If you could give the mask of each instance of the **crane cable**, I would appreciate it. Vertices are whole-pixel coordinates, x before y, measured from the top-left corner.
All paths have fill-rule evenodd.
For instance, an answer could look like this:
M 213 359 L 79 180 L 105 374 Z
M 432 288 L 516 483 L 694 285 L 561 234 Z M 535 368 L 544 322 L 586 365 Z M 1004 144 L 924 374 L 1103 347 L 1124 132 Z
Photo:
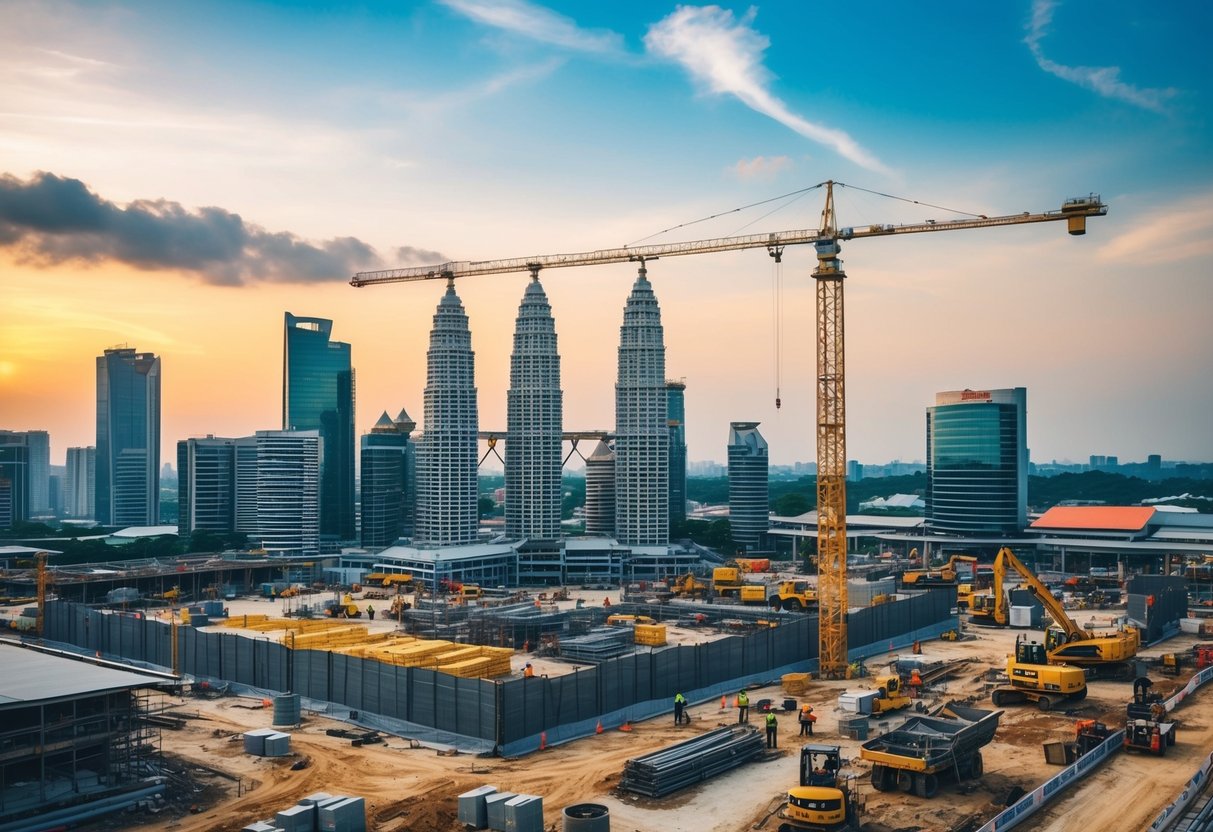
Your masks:
M 878 196 L 908 203 L 937 209 L 964 216 L 976 218 L 985 219 L 987 215 L 953 209 L 930 203 L 889 194 L 839 182 L 833 183 L 840 188 L 849 188 Z
M 773 259 L 772 276 L 772 326 L 774 342 L 774 370 L 776 394 L 775 405 L 777 412 L 781 407 L 782 357 L 783 351 L 783 280 L 782 247 L 775 247 L 768 250 L 770 255 Z
M 740 212 L 755 207 L 795 196 L 798 197 L 823 187 L 824 183 L 818 184 L 781 195 L 713 214 L 699 219 L 678 224 L 654 233 L 627 244 L 625 247 L 632 247 L 668 232 L 694 225 L 731 214 Z

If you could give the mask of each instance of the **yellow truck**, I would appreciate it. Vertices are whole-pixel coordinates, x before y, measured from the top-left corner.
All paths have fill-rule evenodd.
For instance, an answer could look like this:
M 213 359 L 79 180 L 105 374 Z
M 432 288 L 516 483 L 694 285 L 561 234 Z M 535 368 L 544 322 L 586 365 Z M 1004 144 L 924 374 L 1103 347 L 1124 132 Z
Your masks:
M 768 604 L 773 609 L 800 612 L 818 604 L 818 591 L 805 580 L 780 581 L 768 599 Z
M 860 750 L 860 757 L 872 763 L 871 782 L 876 790 L 886 792 L 897 790 L 929 799 L 937 794 L 941 778 L 953 775 L 959 780 L 981 778 L 983 771 L 981 749 L 993 739 L 1002 711 L 987 711 L 950 703 L 937 716 L 913 716 L 897 729 L 863 743 Z

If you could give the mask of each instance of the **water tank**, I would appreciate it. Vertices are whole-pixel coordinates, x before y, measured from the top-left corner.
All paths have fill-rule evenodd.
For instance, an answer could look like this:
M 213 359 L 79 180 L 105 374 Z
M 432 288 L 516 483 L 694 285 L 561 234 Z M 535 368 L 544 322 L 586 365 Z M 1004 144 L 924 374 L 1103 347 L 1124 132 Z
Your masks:
M 275 697 L 273 701 L 273 726 L 291 726 L 300 724 L 301 712 L 301 696 L 297 694 L 283 694 Z
M 608 806 L 599 804 L 585 803 L 565 807 L 562 813 L 563 823 L 562 832 L 610 832 L 610 818 Z

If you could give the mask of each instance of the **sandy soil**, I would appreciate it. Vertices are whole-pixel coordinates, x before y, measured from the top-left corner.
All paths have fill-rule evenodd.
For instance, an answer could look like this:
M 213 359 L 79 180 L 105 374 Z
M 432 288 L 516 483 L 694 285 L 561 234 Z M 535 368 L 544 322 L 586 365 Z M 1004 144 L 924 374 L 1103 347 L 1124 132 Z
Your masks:
M 199 814 L 156 819 L 134 829 L 169 829 L 190 832 L 237 830 L 251 821 L 265 819 L 313 791 L 365 796 L 372 829 L 455 831 L 458 793 L 488 783 L 500 789 L 542 795 L 547 826 L 558 829 L 563 806 L 593 801 L 610 807 L 615 832 L 731 832 L 751 828 L 775 830 L 779 822 L 772 817 L 788 787 L 796 783 L 799 740 L 794 714 L 780 717 L 780 748 L 760 761 L 659 801 L 614 791 L 626 760 L 736 720 L 736 712 L 715 701 L 692 705 L 693 725 L 676 728 L 668 716 L 637 724 L 631 733 L 612 731 L 516 759 L 445 756 L 394 737 L 385 744 L 354 749 L 347 740 L 325 736 L 324 730 L 341 724 L 311 716 L 293 735 L 293 756 L 277 760 L 244 755 L 238 733 L 270 724 L 271 711 L 247 708 L 253 700 L 229 699 L 182 701 L 181 710 L 202 715 L 181 732 L 164 732 L 165 752 L 243 777 L 241 797 L 225 780 Z M 1130 691 L 1127 683 L 1095 682 L 1080 710 L 1046 714 L 1026 705 L 1006 709 L 995 741 L 984 750 L 986 776 L 977 784 L 945 784 L 934 801 L 872 791 L 855 741 L 837 738 L 837 696 L 843 690 L 865 688 L 864 682 L 814 682 L 803 700 L 813 704 L 819 717 L 815 740 L 840 744 L 866 800 L 865 829 L 935 832 L 974 828 L 1000 810 L 1012 786 L 1030 790 L 1060 769 L 1045 764 L 1041 743 L 1072 738 L 1075 718 L 1094 717 L 1119 726 Z M 1211 694 L 1203 691 L 1181 709 L 1178 742 L 1166 758 L 1121 754 L 1024 828 L 1059 832 L 1073 827 L 1074 816 L 1093 829 L 1140 829 L 1173 798 L 1213 744 L 1213 720 L 1206 720 Z M 963 698 L 989 708 L 987 670 L 1002 666 L 1016 631 L 975 629 L 973 641 L 926 643 L 926 657 L 957 663 L 956 676 L 927 693 L 928 704 Z M 786 698 L 776 686 L 751 692 L 751 700 Z M 1182 637 L 1152 652 L 1186 649 L 1192 638 Z M 871 672 L 880 672 L 892 655 L 867 662 Z M 1158 681 L 1158 688 L 1167 692 L 1187 679 Z M 271 612 L 272 602 L 248 602 L 260 606 L 247 612 Z M 291 763 L 306 757 L 308 768 L 292 771 Z

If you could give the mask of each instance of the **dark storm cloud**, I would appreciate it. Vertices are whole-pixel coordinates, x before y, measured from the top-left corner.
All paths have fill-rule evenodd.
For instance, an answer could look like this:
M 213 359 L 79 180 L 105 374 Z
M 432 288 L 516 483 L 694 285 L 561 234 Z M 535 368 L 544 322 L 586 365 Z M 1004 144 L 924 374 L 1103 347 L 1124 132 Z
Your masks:
M 350 236 L 317 243 L 305 241 L 288 232 L 270 232 L 244 221 L 240 215 L 213 206 L 190 211 L 178 203 L 165 200 L 137 200 L 122 208 L 90 191 L 82 181 L 41 172 L 26 182 L 9 175 L 0 175 L 0 248 L 14 249 L 22 258 L 44 264 L 115 261 L 143 269 L 179 270 L 192 273 L 213 284 L 236 285 L 259 281 L 306 283 L 345 279 L 356 271 L 381 267 L 384 262 L 370 245 Z M 396 251 L 403 265 L 445 261 L 441 254 L 404 246 Z

